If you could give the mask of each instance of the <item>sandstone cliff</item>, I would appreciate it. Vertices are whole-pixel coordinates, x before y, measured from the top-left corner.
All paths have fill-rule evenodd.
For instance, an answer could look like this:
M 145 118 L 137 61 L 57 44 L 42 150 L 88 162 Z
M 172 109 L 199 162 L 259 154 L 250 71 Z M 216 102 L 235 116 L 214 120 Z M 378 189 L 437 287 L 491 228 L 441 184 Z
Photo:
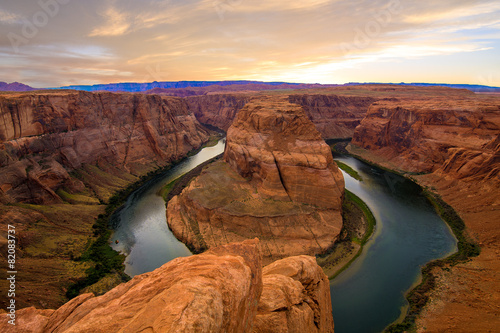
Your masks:
M 370 97 L 343 96 L 332 94 L 325 95 L 321 94 L 294 94 L 289 96 L 289 101 L 302 106 L 308 116 L 322 135 L 324 139 L 341 138 L 350 138 L 354 135 L 354 130 L 365 116 L 370 105 L 378 99 Z
M 191 97 L 186 98 L 189 109 L 201 123 L 211 125 L 226 131 L 228 130 L 238 111 L 250 100 L 251 96 L 242 93 L 240 94 L 217 94 L 201 96 Z
M 249 102 L 244 109 L 240 111 L 227 134 L 226 148 L 224 154 L 224 161 L 228 164 L 244 178 L 249 178 L 256 183 L 263 196 L 277 200 L 289 200 L 293 202 L 312 204 L 322 208 L 340 209 L 344 185 L 342 175 L 336 166 L 329 148 L 323 141 L 321 136 L 300 106 L 289 103 L 279 98 L 262 97 Z
M 268 262 L 291 255 L 321 253 L 328 249 L 335 241 L 342 227 L 341 206 L 344 188 L 343 177 L 334 162 L 329 148 L 322 139 L 320 134 L 299 106 L 288 102 L 285 97 L 260 97 L 252 100 L 241 110 L 228 132 L 224 160 L 208 166 L 181 194 L 170 201 L 167 208 L 167 220 L 176 237 L 198 251 L 229 242 L 257 237 L 261 239 L 264 261 Z
M 411 177 L 429 190 L 438 194 L 457 211 L 465 223 L 468 233 L 481 247 L 481 254 L 468 262 L 459 264 L 447 270 L 434 269 L 436 287 L 417 324 L 419 332 L 451 331 L 455 332 L 494 331 L 499 323 L 500 311 L 497 306 L 500 293 L 497 282 L 500 277 L 500 230 L 497 225 L 500 220 L 500 100 L 499 96 L 466 94 L 450 90 L 437 90 L 433 96 L 428 89 L 422 95 L 391 102 L 387 101 L 374 103 L 370 108 L 367 116 L 356 130 L 350 151 L 364 158 L 389 168 L 411 173 Z
M 139 175 L 183 156 L 189 151 L 200 146 L 208 137 L 208 133 L 188 111 L 184 100 L 151 95 L 73 92 L 55 92 L 51 93 L 24 94 L 0 96 L 0 198 L 5 202 L 57 203 L 62 201 L 55 192 L 60 188 L 64 188 L 67 192 L 74 193 L 84 190 L 81 181 L 73 179 L 68 172 L 81 168 L 86 165 L 100 165 L 108 170 L 116 168 L 134 175 Z
M 499 162 L 500 104 L 473 99 L 466 99 L 451 101 L 436 97 L 428 100 L 379 101 L 370 106 L 367 116 L 356 130 L 351 144 L 371 151 L 387 160 L 399 169 L 416 173 L 428 173 L 436 171 L 457 179 L 469 178 L 479 180 L 498 180 Z
M 16 227 L 16 268 L 23 288 L 16 298 L 18 308 L 34 305 L 43 308 L 60 306 L 66 301 L 65 294 L 69 284 L 85 276 L 90 263 L 70 260 L 80 256 L 87 248 L 95 231 L 92 227 L 97 217 L 104 212 L 106 203 L 113 194 L 138 180 L 140 176 L 182 157 L 208 139 L 209 132 L 189 113 L 184 99 L 140 94 L 93 93 L 66 91 L 41 91 L 25 93 L 5 93 L 0 96 L 0 231 L 0 257 L 6 262 L 7 247 L 6 232 L 8 224 Z M 0 283 L 0 290 L 8 284 L 4 278 Z M 8 300 L 4 297 L 0 301 L 4 309 Z
M 176 259 L 151 272 L 137 276 L 127 283 L 120 285 L 102 296 L 95 297 L 91 294 L 83 294 L 56 310 L 40 310 L 33 308 L 17 310 L 17 332 L 107 332 L 270 332 L 298 332 L 305 333 L 334 332 L 328 280 L 313 258 L 304 256 L 287 258 L 262 269 L 256 240 L 249 240 L 244 242 L 219 247 L 197 256 Z M 6 316 L 2 315 L 0 319 L 0 329 L 6 333 L 10 328 Z
M 370 104 L 379 99 L 372 97 L 342 96 L 333 93 L 328 94 L 315 93 L 307 94 L 292 94 L 288 97 L 290 102 L 302 106 L 309 119 L 315 124 L 317 129 L 322 135 L 324 139 L 337 138 L 352 138 L 355 128 L 365 116 Z M 257 93 L 240 93 L 238 94 L 215 94 L 211 95 L 190 97 L 186 98 L 190 111 L 194 113 L 196 117 L 201 123 L 211 125 L 227 131 L 238 112 L 252 97 L 257 95 Z

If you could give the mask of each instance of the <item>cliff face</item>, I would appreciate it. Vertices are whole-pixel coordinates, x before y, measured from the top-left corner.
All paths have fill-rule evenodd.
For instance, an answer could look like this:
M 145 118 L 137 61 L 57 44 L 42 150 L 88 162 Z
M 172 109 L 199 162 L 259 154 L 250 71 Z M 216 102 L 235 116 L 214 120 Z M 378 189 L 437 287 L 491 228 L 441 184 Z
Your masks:
M 458 179 L 497 180 L 500 166 L 499 146 L 500 120 L 500 104 L 483 103 L 472 99 L 452 102 L 437 98 L 429 100 L 411 101 L 405 100 L 397 101 L 379 101 L 371 106 L 366 117 L 356 131 L 352 141 L 353 145 L 369 150 L 393 163 L 397 168 L 407 171 L 419 173 L 437 172 Z
M 73 92 L 57 92 L 44 94 L 23 94 L 7 96 L 0 96 L 0 175 L 0 196 L 3 202 L 26 202 L 43 204 L 61 202 L 56 192 L 60 187 L 71 193 L 83 191 L 83 185 L 80 180 L 72 178 L 68 172 L 81 168 L 86 165 L 100 165 L 108 170 L 116 168 L 131 174 L 139 175 L 183 156 L 189 151 L 201 145 L 208 137 L 208 133 L 187 110 L 187 105 L 182 99 L 162 97 L 153 95 Z
M 98 215 L 104 213 L 105 203 L 117 191 L 125 188 L 146 173 L 183 156 L 189 151 L 200 146 L 208 137 L 208 133 L 188 111 L 183 99 L 134 94 L 93 93 L 60 91 L 45 91 L 30 93 L 5 93 L 0 96 L 0 231 L 0 257 L 7 261 L 7 224 L 16 227 L 16 265 L 19 280 L 23 281 L 22 290 L 16 297 L 17 308 L 34 305 L 43 308 L 60 306 L 65 300 L 66 289 L 70 283 L 84 277 L 88 265 L 81 261 L 74 261 L 70 258 L 81 256 L 88 247 L 88 243 L 95 231 L 92 227 Z M 0 297 L 0 302 L 4 308 L 9 299 Z M 7 286 L 5 278 L 0 284 L 0 290 Z
M 434 269 L 436 288 L 430 293 L 430 299 L 417 322 L 418 331 L 455 331 L 459 332 L 480 331 L 495 331 L 500 313 L 497 306 L 500 295 L 497 282 L 500 277 L 500 230 L 497 222 L 500 218 L 500 100 L 498 96 L 486 95 L 466 96 L 447 91 L 444 95 L 406 99 L 399 102 L 378 102 L 370 107 L 368 114 L 356 130 L 350 150 L 362 157 L 390 168 L 419 173 L 412 176 L 418 183 L 435 192 L 456 210 L 465 223 L 468 235 L 481 246 L 481 254 L 467 262 L 456 265 L 447 270 Z
M 289 96 L 289 101 L 302 106 L 310 119 L 322 135 L 324 139 L 339 138 L 352 138 L 355 128 L 359 125 L 361 121 L 365 116 L 370 105 L 378 99 L 371 97 L 340 96 L 332 94 L 328 95 L 314 94 L 297 94 Z
M 291 257 L 264 268 L 263 274 L 256 239 L 241 243 L 226 245 L 196 256 L 175 259 L 152 272 L 137 276 L 127 283 L 120 285 L 102 296 L 95 297 L 91 294 L 83 294 L 56 310 L 38 310 L 31 307 L 17 311 L 17 332 L 164 332 L 267 332 L 278 327 L 281 332 L 334 332 L 328 280 L 312 257 Z M 10 329 L 6 316 L 1 316 L 0 327 L 4 332 Z
M 289 102 L 302 106 L 309 119 L 314 123 L 317 129 L 325 139 L 334 138 L 352 138 L 355 128 L 365 116 L 370 104 L 378 99 L 371 97 L 341 96 L 333 94 L 324 95 L 320 94 L 294 94 L 289 96 Z M 194 113 L 197 119 L 202 123 L 212 125 L 227 131 L 239 110 L 252 98 L 252 93 L 241 94 L 217 94 L 202 96 L 190 97 L 186 98 L 190 111 Z
M 288 200 L 295 202 L 315 205 L 319 207 L 340 210 L 344 186 L 343 177 L 333 160 L 330 149 L 323 141 L 321 135 L 315 128 L 313 123 L 306 117 L 305 113 L 301 107 L 276 98 L 259 98 L 249 103 L 239 113 L 228 132 L 224 157 L 224 161 L 242 176 L 254 182 L 263 196 L 276 200 Z
M 245 94 L 215 94 L 211 95 L 191 97 L 186 98 L 189 109 L 201 123 L 214 126 L 226 131 L 228 130 L 238 111 L 249 101 L 251 97 Z
M 343 176 L 333 161 L 330 150 L 300 107 L 281 98 L 259 97 L 248 103 L 240 112 L 228 132 L 224 160 L 208 166 L 181 194 L 170 201 L 167 208 L 167 220 L 176 237 L 198 251 L 229 242 L 258 237 L 263 242 L 261 246 L 265 263 L 291 255 L 321 253 L 333 244 L 342 227 L 341 204 L 344 188 Z

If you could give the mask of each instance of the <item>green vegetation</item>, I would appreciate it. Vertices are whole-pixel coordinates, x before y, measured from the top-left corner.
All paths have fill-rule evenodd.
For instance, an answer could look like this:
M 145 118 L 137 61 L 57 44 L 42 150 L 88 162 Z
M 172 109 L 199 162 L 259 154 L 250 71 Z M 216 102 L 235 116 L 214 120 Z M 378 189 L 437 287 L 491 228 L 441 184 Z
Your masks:
M 96 204 L 96 205 L 100 204 L 99 200 L 97 198 L 87 195 L 83 193 L 75 194 L 71 194 L 67 192 L 62 189 L 60 189 L 55 193 L 65 201 L 71 204 L 85 204 L 89 205 Z
M 363 181 L 362 177 L 361 176 L 357 171 L 353 169 L 349 166 L 342 162 L 337 160 L 335 160 L 336 163 L 339 168 L 348 174 L 355 179 L 359 181 Z
M 317 256 L 317 262 L 323 268 L 329 279 L 333 279 L 350 266 L 351 263 L 362 253 L 363 247 L 371 236 L 375 226 L 376 220 L 368 206 L 358 197 L 354 194 L 346 189 L 342 208 L 343 228 L 340 234 L 340 240 L 335 243 L 325 254 Z M 340 269 L 337 268 L 342 265 Z
M 104 214 L 100 214 L 92 227 L 94 231 L 95 240 L 91 241 L 84 253 L 79 258 L 75 258 L 76 261 L 82 261 L 89 262 L 93 265 L 86 270 L 86 277 L 79 280 L 69 286 L 66 295 L 70 299 L 78 296 L 81 290 L 96 283 L 108 275 L 117 275 L 121 277 L 122 281 L 126 281 L 131 278 L 124 273 L 124 264 L 125 256 L 112 249 L 109 243 L 112 231 L 109 221 L 113 213 L 125 202 L 129 195 L 143 185 L 144 183 L 157 177 L 168 170 L 174 165 L 180 163 L 181 159 L 156 170 L 148 172 L 146 175 L 141 176 L 139 180 L 116 192 L 109 198 Z M 101 173 L 101 170 L 92 170 Z M 195 150 L 198 151 L 202 148 Z
M 157 193 L 157 195 L 161 196 L 165 201 L 169 201 L 167 199 L 169 198 L 169 194 L 176 185 L 183 177 L 185 175 L 182 175 L 177 178 L 173 180 L 160 189 Z
M 371 211 L 364 201 L 363 201 L 357 196 L 353 193 L 345 189 L 345 195 L 347 202 L 351 202 L 355 204 L 359 208 L 362 210 L 367 222 L 366 230 L 364 236 L 360 239 L 355 237 L 351 240 L 361 245 L 365 245 L 368 240 L 371 236 L 373 232 L 376 223 L 376 219 Z
M 86 272 L 86 277 L 77 281 L 73 284 L 69 286 L 66 296 L 70 299 L 77 296 L 81 290 L 96 283 L 109 274 L 119 274 L 124 282 L 130 278 L 124 272 L 124 264 L 125 256 L 112 249 L 109 242 L 112 232 L 109 223 L 110 218 L 114 212 L 123 204 L 129 195 L 140 187 L 147 181 L 154 178 L 168 170 L 172 167 L 172 163 L 166 166 L 155 171 L 151 171 L 144 175 L 137 181 L 131 184 L 127 187 L 115 193 L 109 200 L 104 214 L 100 214 L 92 227 L 96 238 L 89 245 L 84 253 L 78 258 L 74 259 L 78 261 L 87 261 L 93 264 Z
M 466 234 L 466 227 L 464 222 L 452 207 L 442 200 L 438 195 L 425 191 L 424 193 L 441 217 L 450 227 L 458 241 L 457 248 L 458 246 L 458 251 L 446 259 L 449 264 L 455 265 L 455 264 L 469 260 L 469 258 L 477 256 L 480 254 L 480 248 L 478 244 L 469 238 Z
M 357 196 L 353 193 L 345 189 L 345 197 L 343 205 L 343 210 L 352 211 L 352 209 L 347 206 L 355 204 L 362 211 L 366 221 L 366 228 L 363 236 L 360 238 L 354 235 L 350 235 L 350 239 L 349 240 L 359 245 L 360 245 L 358 252 L 349 260 L 349 262 L 340 269 L 332 276 L 329 278 L 332 280 L 350 266 L 362 253 L 363 247 L 371 236 L 373 232 L 376 222 L 376 220 L 373 214 L 367 205 Z
M 458 241 L 457 248 L 457 252 L 443 259 L 432 261 L 422 268 L 422 280 L 420 284 L 409 292 L 406 297 L 409 303 L 409 309 L 407 314 L 402 323 L 393 324 L 386 328 L 385 332 L 393 333 L 405 331 L 414 328 L 415 322 L 422 309 L 427 303 L 429 299 L 429 292 L 436 286 L 436 277 L 434 271 L 435 268 L 447 269 L 451 266 L 467 261 L 471 258 L 480 255 L 480 246 L 466 235 L 466 227 L 464 222 L 452 207 L 442 200 L 438 195 L 425 191 L 424 193 L 441 217 L 449 226 Z

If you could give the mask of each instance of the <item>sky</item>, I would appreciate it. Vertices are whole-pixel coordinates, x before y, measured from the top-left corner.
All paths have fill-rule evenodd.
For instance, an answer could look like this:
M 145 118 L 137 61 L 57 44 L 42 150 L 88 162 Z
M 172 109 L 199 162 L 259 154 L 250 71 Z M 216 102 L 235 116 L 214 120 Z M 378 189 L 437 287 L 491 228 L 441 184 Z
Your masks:
M 141 0 L 3 0 L 0 4 L 0 81 L 24 83 L 39 88 L 56 87 L 75 84 L 196 80 L 249 80 L 315 83 L 378 82 L 415 82 L 477 84 L 500 86 L 500 1 L 431 0 Z

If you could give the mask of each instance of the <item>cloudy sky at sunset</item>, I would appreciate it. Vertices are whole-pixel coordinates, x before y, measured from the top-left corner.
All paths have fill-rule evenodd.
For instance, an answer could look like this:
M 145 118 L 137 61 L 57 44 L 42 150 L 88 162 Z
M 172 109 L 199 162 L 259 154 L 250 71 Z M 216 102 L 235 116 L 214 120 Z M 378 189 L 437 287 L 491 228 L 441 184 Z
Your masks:
M 195 80 L 232 80 L 237 79 L 321 83 L 369 82 L 425 82 L 481 84 L 500 86 L 500 1 L 434 0 L 136 0 L 10 0 L 0 2 L 0 81 L 21 82 L 37 87 L 53 87 L 74 84 Z

